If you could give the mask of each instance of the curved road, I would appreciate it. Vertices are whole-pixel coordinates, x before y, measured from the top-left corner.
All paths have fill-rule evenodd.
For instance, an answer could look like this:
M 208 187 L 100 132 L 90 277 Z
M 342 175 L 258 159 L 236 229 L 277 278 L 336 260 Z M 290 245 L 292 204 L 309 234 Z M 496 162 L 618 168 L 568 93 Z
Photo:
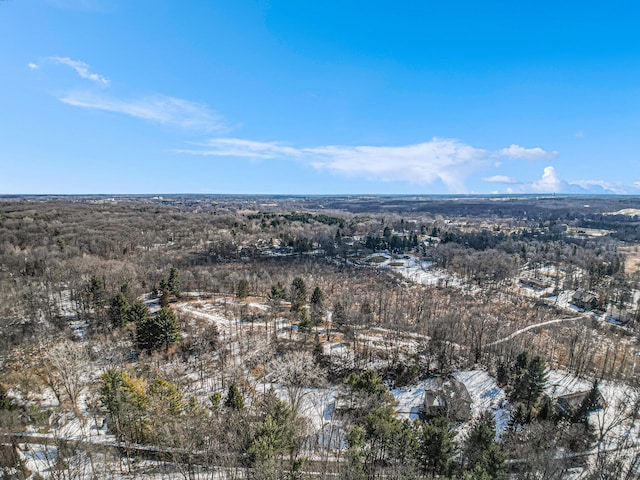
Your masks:
M 530 330 L 549 325 L 557 323 L 579 320 L 587 317 L 581 316 L 551 320 L 528 326 L 518 330 L 503 338 L 490 343 L 483 346 L 484 347 L 489 347 L 497 345 L 508 341 L 517 336 Z

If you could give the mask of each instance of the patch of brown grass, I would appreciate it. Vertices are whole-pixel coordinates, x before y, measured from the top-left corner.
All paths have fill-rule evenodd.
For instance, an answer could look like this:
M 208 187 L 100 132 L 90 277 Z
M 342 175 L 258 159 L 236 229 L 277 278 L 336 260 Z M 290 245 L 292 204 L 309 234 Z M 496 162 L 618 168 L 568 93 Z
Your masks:
M 618 249 L 620 253 L 625 254 L 625 274 L 633 274 L 640 270 L 640 245 L 632 245 L 630 246 L 625 246 Z

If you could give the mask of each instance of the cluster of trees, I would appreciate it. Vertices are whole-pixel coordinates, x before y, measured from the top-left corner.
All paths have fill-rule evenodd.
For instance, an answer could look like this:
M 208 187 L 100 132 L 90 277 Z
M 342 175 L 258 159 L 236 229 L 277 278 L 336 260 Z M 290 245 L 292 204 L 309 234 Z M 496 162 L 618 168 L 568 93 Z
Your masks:
M 271 285 L 270 292 L 268 296 L 271 304 L 277 312 L 281 301 L 286 300 L 290 301 L 290 312 L 293 318 L 296 320 L 301 331 L 307 333 L 311 332 L 311 327 L 321 325 L 325 317 L 325 295 L 320 287 L 316 286 L 309 297 L 306 283 L 302 277 L 294 277 L 287 291 L 280 282 Z M 236 289 L 236 297 L 241 300 L 246 299 L 250 294 L 250 286 L 249 281 L 243 278 L 238 281 Z
M 438 265 L 480 285 L 484 285 L 514 278 L 519 267 L 526 264 L 535 276 L 539 267 L 552 265 L 557 272 L 562 271 L 567 272 L 567 277 L 564 283 L 566 288 L 597 290 L 602 298 L 611 298 L 611 279 L 625 277 L 622 272 L 624 263 L 622 255 L 617 252 L 616 243 L 609 238 L 576 238 L 567 234 L 563 229 L 550 236 L 556 224 L 550 224 L 512 232 L 509 236 L 500 231 L 494 232 L 485 229 L 477 232 L 461 232 L 454 230 L 435 229 L 432 235 L 440 238 L 440 242 L 433 248 L 428 249 L 427 256 Z
M 497 370 L 497 380 L 505 390 L 511 406 L 511 414 L 510 427 L 514 429 L 530 424 L 535 420 L 580 423 L 589 430 L 588 415 L 601 407 L 601 398 L 598 381 L 594 381 L 592 387 L 579 406 L 571 411 L 559 411 L 554 408 L 553 400 L 543 394 L 547 382 L 546 365 L 544 359 L 539 356 L 531 356 L 524 350 L 515 359 L 511 365 L 499 364 Z
M 528 352 L 524 351 L 516 357 L 514 364 L 507 366 L 501 363 L 498 367 L 497 380 L 504 388 L 513 407 L 512 424 L 515 425 L 530 422 L 535 408 L 537 408 L 546 384 L 545 361 L 539 356 L 529 357 Z
M 294 408 L 286 402 L 278 399 L 273 391 L 266 392 L 263 396 L 255 398 L 250 407 L 246 407 L 244 395 L 235 383 L 231 384 L 224 399 L 220 393 L 212 394 L 206 402 L 202 402 L 195 396 L 186 397 L 180 390 L 178 386 L 160 378 L 149 381 L 142 377 L 136 377 L 121 369 L 110 369 L 101 376 L 99 395 L 106 414 L 109 428 L 119 440 L 131 445 L 140 444 L 168 448 L 169 455 L 187 466 L 192 476 L 196 466 L 209 465 L 231 469 L 249 470 L 251 479 L 276 479 L 299 472 L 304 464 L 304 458 L 298 456 L 305 438 L 305 424 Z
M 375 252 L 378 251 L 388 250 L 396 253 L 400 253 L 415 249 L 419 246 L 418 234 L 414 231 L 410 231 L 407 235 L 394 235 L 388 225 L 383 229 L 382 236 L 368 235 L 365 240 L 364 247 Z
M 181 339 L 179 325 L 176 315 L 169 306 L 169 294 L 179 295 L 179 271 L 174 266 L 170 270 L 168 282 L 165 282 L 160 300 L 161 307 L 159 311 L 151 314 L 147 305 L 143 302 L 131 298 L 129 284 L 123 284 L 119 292 L 114 295 L 106 312 L 109 323 L 108 329 L 119 329 L 128 324 L 135 325 L 136 344 L 141 350 L 150 351 L 162 348 L 166 350 L 173 345 L 177 344 Z M 104 308 L 104 300 L 100 304 L 92 302 L 99 317 L 103 318 Z M 88 287 L 90 288 L 95 284 L 93 276 Z M 102 290 L 97 290 L 102 292 L 101 297 L 105 296 Z
M 181 338 L 179 327 L 175 313 L 168 307 L 162 307 L 156 314 L 152 315 L 145 314 L 136 322 L 136 341 L 139 348 L 143 350 L 150 351 L 162 348 L 166 351 L 173 345 L 177 344 Z
M 288 213 L 262 212 L 247 215 L 247 218 L 251 220 L 260 220 L 263 222 L 263 226 L 266 226 L 265 220 L 270 220 L 270 226 L 275 227 L 286 222 L 292 223 L 297 222 L 307 224 L 313 221 L 327 225 L 336 225 L 340 228 L 345 228 L 345 221 L 343 218 L 331 216 L 323 214 L 313 214 L 306 212 L 294 212 L 296 211 Z
M 376 371 L 367 370 L 350 374 L 345 380 L 346 387 L 344 416 L 350 426 L 346 437 L 348 446 L 344 478 L 360 479 L 385 477 L 398 478 L 506 479 L 505 453 L 496 440 L 495 421 L 489 412 L 476 419 L 465 438 L 458 440 L 455 426 L 449 419 L 442 417 L 413 421 L 399 419 L 393 407 L 394 400 Z
M 209 461 L 232 468 L 246 469 L 252 479 L 302 478 L 302 473 L 313 469 L 349 479 L 365 479 L 386 476 L 397 478 L 506 479 L 506 453 L 496 441 L 495 421 L 488 413 L 476 419 L 463 439 L 459 440 L 453 423 L 442 417 L 416 421 L 400 420 L 393 408 L 393 398 L 376 371 L 355 372 L 345 378 L 344 409 L 339 412 L 346 428 L 345 439 L 347 446 L 343 459 L 327 464 L 310 463 L 301 453 L 309 439 L 304 418 L 299 413 L 299 406 L 279 399 L 272 390 L 254 399 L 247 408 L 244 395 L 235 383 L 230 385 L 225 398 L 217 392 L 203 404 L 195 396 L 185 397 L 176 385 L 160 378 L 149 381 L 120 369 L 111 369 L 102 374 L 99 390 L 100 398 L 105 410 L 109 427 L 121 441 L 131 444 L 144 444 L 170 448 L 173 456 L 193 468 Z

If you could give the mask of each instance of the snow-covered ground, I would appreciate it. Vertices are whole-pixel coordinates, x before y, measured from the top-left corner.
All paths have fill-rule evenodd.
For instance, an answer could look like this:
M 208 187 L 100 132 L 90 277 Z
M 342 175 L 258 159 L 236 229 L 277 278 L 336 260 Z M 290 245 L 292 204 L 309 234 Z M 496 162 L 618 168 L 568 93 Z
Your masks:
M 336 410 L 336 401 L 339 390 L 335 385 L 324 388 L 301 388 L 298 412 L 307 422 L 308 434 L 322 447 L 331 450 L 336 450 L 346 448 L 345 433 L 342 427 L 342 422 L 335 416 Z M 291 401 L 286 388 L 277 383 L 266 383 L 254 380 L 253 385 L 257 392 L 273 391 L 279 399 L 287 402 Z M 312 449 L 315 445 L 309 445 Z
M 574 317 L 555 319 L 531 325 L 525 327 L 515 331 L 508 335 L 495 341 L 485 345 L 485 347 L 489 347 L 501 344 L 506 342 L 528 331 L 550 325 L 560 323 L 579 320 L 584 317 L 578 316 L 574 316 Z
M 633 417 L 637 416 L 637 411 L 640 407 L 640 389 L 619 382 L 605 381 L 599 381 L 599 389 L 605 403 L 604 408 L 590 414 L 589 421 L 594 428 L 598 437 L 598 448 L 627 448 L 631 445 L 640 446 L 640 422 L 634 422 Z M 572 393 L 587 391 L 592 388 L 593 380 L 589 379 L 579 378 L 567 372 L 559 370 L 549 370 L 545 394 L 553 398 Z
M 496 422 L 497 437 L 501 435 L 506 429 L 509 421 L 509 413 L 506 407 L 505 393 L 497 384 L 494 378 L 489 375 L 486 371 L 478 369 L 455 372 L 453 375 L 457 380 L 464 384 L 472 400 L 471 409 L 472 419 L 477 417 L 485 411 L 490 411 L 493 415 Z M 417 419 L 419 415 L 419 408 L 424 400 L 425 391 L 433 385 L 433 379 L 425 379 L 413 385 L 390 390 L 398 403 L 396 408 L 401 418 Z M 468 427 L 469 422 L 465 425 L 461 426 L 460 430 L 464 430 Z
M 606 439 L 598 445 L 614 448 L 631 438 L 637 441 L 640 433 L 640 424 L 635 425 L 627 419 L 634 406 L 640 402 L 640 391 L 619 383 L 601 381 L 600 389 L 606 403 L 606 408 L 591 414 L 590 419 L 598 434 Z M 320 444 L 332 450 L 344 448 L 344 433 L 340 420 L 334 416 L 336 400 L 340 386 L 304 389 L 298 412 L 308 420 L 309 434 Z M 234 345 L 240 342 L 239 332 L 249 327 L 227 313 L 227 308 L 241 304 L 260 311 L 268 311 L 270 307 L 257 298 L 243 303 L 228 297 L 212 298 L 203 293 L 189 292 L 190 301 L 173 304 L 175 311 L 216 324 Z M 472 419 L 489 410 L 495 419 L 498 439 L 507 428 L 510 416 L 504 391 L 497 384 L 493 377 L 481 368 L 456 372 L 452 375 L 466 386 L 472 401 L 471 408 Z M 98 443 L 110 443 L 115 441 L 102 424 L 98 427 L 90 414 L 86 396 L 82 395 L 79 400 L 80 418 L 70 414 L 61 417 L 57 425 L 44 435 L 53 438 L 75 439 Z M 377 266 L 395 270 L 409 280 L 428 285 L 443 284 L 460 285 L 449 273 L 433 269 L 430 263 L 409 255 L 399 258 L 378 254 Z M 376 326 L 356 334 L 358 341 L 380 351 L 387 349 L 391 343 L 407 351 L 413 351 L 418 343 L 429 338 L 417 333 L 398 332 Z M 396 408 L 400 418 L 416 419 L 425 394 L 434 379 L 427 379 L 405 387 L 396 388 L 391 391 L 397 403 Z M 569 393 L 588 390 L 593 383 L 558 370 L 550 370 L 548 374 L 548 381 L 545 393 L 553 398 Z M 34 446 L 27 457 L 29 469 L 45 473 L 51 466 L 52 447 Z M 324 352 L 344 363 L 353 362 L 354 350 L 338 337 L 332 343 L 326 342 L 322 344 Z M 250 383 L 258 393 L 272 388 L 281 399 L 289 401 L 286 389 L 275 383 L 264 383 L 251 378 Z M 570 304 L 572 292 L 563 292 L 557 297 L 551 297 L 546 299 L 576 316 L 576 308 Z M 283 317 L 270 321 L 280 335 L 300 334 L 294 330 L 298 328 Z M 209 393 L 195 373 L 191 379 L 201 387 L 204 399 Z M 146 303 L 153 309 L 159 308 L 158 299 L 147 298 Z M 468 429 L 472 420 L 457 427 L 462 436 Z M 529 295 L 539 297 L 540 293 L 529 288 L 522 287 Z M 94 381 L 101 373 L 97 367 L 90 374 Z M 49 398 L 43 405 L 55 406 L 55 398 Z M 41 434 L 32 429 L 31 434 Z M 523 331 L 534 327 L 528 326 Z
M 174 307 L 179 312 L 185 313 L 201 319 L 207 320 L 220 328 L 224 331 L 230 331 L 233 327 L 237 325 L 237 322 L 226 317 L 220 312 L 218 306 L 205 301 L 199 301 L 186 304 L 179 304 Z
M 419 417 L 419 408 L 424 400 L 425 392 L 433 382 L 433 379 L 428 379 L 409 386 L 392 389 L 391 392 L 397 402 L 396 409 L 398 412 L 400 418 L 408 418 L 414 420 Z
M 413 282 L 425 285 L 437 286 L 444 285 L 448 286 L 461 287 L 462 283 L 450 273 L 444 270 L 433 267 L 432 262 L 419 259 L 415 255 L 409 254 L 397 257 L 387 253 L 376 253 L 367 258 L 375 268 L 387 268 L 400 274 L 404 277 Z
M 507 408 L 505 392 L 499 387 L 495 379 L 483 370 L 476 369 L 476 370 L 461 371 L 454 373 L 454 377 L 465 385 L 472 399 L 472 413 L 474 418 L 478 416 L 485 411 L 492 411 L 496 425 L 496 434 L 498 438 L 507 428 L 510 416 L 510 414 Z

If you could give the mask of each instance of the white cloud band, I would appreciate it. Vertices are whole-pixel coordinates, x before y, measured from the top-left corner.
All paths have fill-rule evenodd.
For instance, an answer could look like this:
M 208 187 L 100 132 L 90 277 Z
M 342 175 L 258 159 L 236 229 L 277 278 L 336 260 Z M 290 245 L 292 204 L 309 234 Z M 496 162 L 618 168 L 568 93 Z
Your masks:
M 222 118 L 203 105 L 177 98 L 162 95 L 158 95 L 130 100 L 123 100 L 93 93 L 72 92 L 59 99 L 64 103 L 74 106 L 119 113 L 162 124 L 177 126 L 188 129 L 198 130 L 206 132 L 225 129 Z
M 503 175 L 493 175 L 495 176 L 487 177 L 483 178 L 482 180 L 489 183 L 515 184 L 518 183 L 518 180 L 512 177 L 507 176 Z
M 109 86 L 110 80 L 104 76 L 91 72 L 89 65 L 84 62 L 72 59 L 68 57 L 50 57 L 49 60 L 55 63 L 68 66 L 74 70 L 81 78 L 86 79 L 105 86 Z
M 428 184 L 440 179 L 450 191 L 465 191 L 464 181 L 470 173 L 487 165 L 489 160 L 489 153 L 485 150 L 472 147 L 454 139 L 433 138 L 431 141 L 407 146 L 346 146 L 334 145 L 305 148 L 297 148 L 274 142 L 258 142 L 250 140 L 227 138 L 209 140 L 198 149 L 178 150 L 176 152 L 210 156 L 230 156 L 261 159 L 290 158 L 303 160 L 314 168 L 346 176 L 360 176 L 368 179 L 386 181 L 404 181 L 421 184 Z
M 558 156 L 558 151 L 547 151 L 539 147 L 531 148 L 525 148 L 518 145 L 512 144 L 508 148 L 504 148 L 499 151 L 499 155 L 514 159 L 537 160 L 552 160 Z
M 200 145 L 201 148 L 176 150 L 176 152 L 207 156 L 234 157 L 261 159 L 290 158 L 304 161 L 314 168 L 349 177 L 359 176 L 370 180 L 389 181 L 402 181 L 420 184 L 430 184 L 440 179 L 451 192 L 465 192 L 465 179 L 475 171 L 487 167 L 495 156 L 530 159 L 553 158 L 559 153 L 555 151 L 548 152 L 538 147 L 528 149 L 515 144 L 494 153 L 467 145 L 455 139 L 434 138 L 427 142 L 403 146 L 349 146 L 335 145 L 301 148 L 292 147 L 279 142 L 263 142 L 233 138 L 214 138 Z M 557 188 L 557 182 L 553 182 L 555 172 L 551 166 L 549 170 L 545 169 L 546 175 L 531 187 L 534 191 Z M 511 184 L 518 183 L 516 179 L 501 175 L 497 175 L 482 179 L 487 182 Z

